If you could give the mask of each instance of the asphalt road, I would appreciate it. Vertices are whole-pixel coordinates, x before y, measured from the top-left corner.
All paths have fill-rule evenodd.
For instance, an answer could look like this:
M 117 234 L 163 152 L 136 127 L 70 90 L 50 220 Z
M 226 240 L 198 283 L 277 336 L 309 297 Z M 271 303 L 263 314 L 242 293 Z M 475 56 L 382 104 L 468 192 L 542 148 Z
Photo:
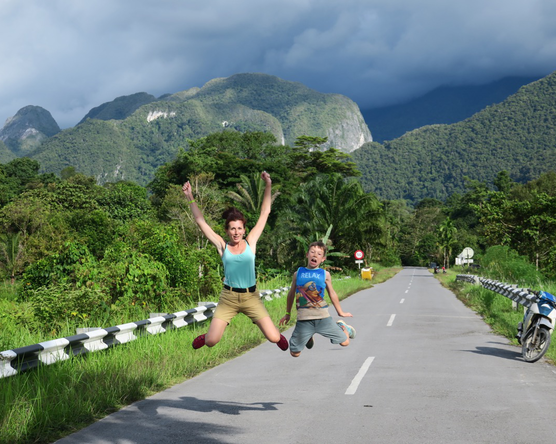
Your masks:
M 62 444 L 149 443 L 338 443 L 342 444 L 365 443 L 553 443 L 556 439 L 556 422 L 553 411 L 556 404 L 556 369 L 542 360 L 531 365 L 522 360 L 519 348 L 492 332 L 482 319 L 462 304 L 424 268 L 406 268 L 391 280 L 342 300 L 342 308 L 355 316 L 345 320 L 357 328 L 357 336 L 346 349 L 317 336 L 313 350 L 305 350 L 297 360 L 268 342 L 235 359 L 161 393 L 134 404 L 58 442 Z M 207 348 L 196 352 L 211 353 Z M 289 338 L 292 328 L 284 334 Z

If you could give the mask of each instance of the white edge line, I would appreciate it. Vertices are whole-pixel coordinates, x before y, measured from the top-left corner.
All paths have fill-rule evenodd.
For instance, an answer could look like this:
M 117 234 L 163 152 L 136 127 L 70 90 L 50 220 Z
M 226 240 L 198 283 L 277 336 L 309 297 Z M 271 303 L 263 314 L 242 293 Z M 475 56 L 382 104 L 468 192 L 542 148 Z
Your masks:
M 363 364 L 359 370 L 357 374 L 353 379 L 350 385 L 346 390 L 345 395 L 351 395 L 355 394 L 360 383 L 363 378 L 367 372 L 375 357 L 368 357 Z

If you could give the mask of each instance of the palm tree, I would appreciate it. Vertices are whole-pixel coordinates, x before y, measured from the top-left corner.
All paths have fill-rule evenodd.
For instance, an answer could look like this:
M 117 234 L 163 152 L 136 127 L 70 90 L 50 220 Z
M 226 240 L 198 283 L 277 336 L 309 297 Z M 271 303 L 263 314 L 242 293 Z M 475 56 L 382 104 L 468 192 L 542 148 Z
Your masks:
M 342 252 L 334 251 L 334 247 L 329 237 L 332 230 L 332 225 L 330 225 L 325 235 L 322 237 L 321 233 L 315 232 L 312 236 L 308 238 L 298 235 L 294 235 L 294 237 L 298 242 L 301 247 L 303 252 L 307 252 L 309 250 L 309 246 L 312 242 L 321 241 L 326 245 L 326 256 L 327 258 L 322 265 L 326 268 L 330 268 L 331 264 L 330 257 L 345 257 L 350 256 Z
M 340 174 L 318 175 L 310 182 L 302 185 L 297 196 L 297 204 L 290 213 L 290 217 L 299 234 L 303 237 L 308 239 L 313 237 L 315 233 L 325 233 L 330 229 L 329 237 L 333 245 L 340 251 L 349 252 L 361 249 L 367 252 L 369 257 L 373 246 L 381 239 L 382 229 L 380 211 L 380 203 L 373 194 L 364 193 L 357 179 L 344 179 Z
M 20 240 L 21 237 L 19 232 L 15 233 L 9 232 L 0 236 L 0 267 L 6 270 L 10 277 L 12 286 L 15 282 L 15 277 L 16 273 L 22 265 L 23 261 L 23 255 L 24 249 L 23 244 Z
M 237 183 L 238 192 L 230 191 L 228 193 L 228 197 L 237 202 L 248 212 L 253 215 L 259 215 L 264 195 L 265 187 L 265 183 L 260 174 L 256 173 L 251 176 L 240 175 L 241 183 Z M 272 204 L 276 198 L 280 193 L 277 189 L 278 187 L 274 185 L 271 200 Z
M 444 260 L 444 267 L 448 268 L 449 264 L 449 260 L 452 252 L 452 248 L 456 242 L 455 234 L 457 233 L 457 229 L 454 225 L 453 221 L 448 216 L 444 221 L 439 227 L 439 237 L 438 244 L 442 251 Z
M 159 213 L 161 217 L 170 219 L 178 222 L 181 229 L 181 235 L 183 240 L 186 245 L 196 245 L 198 249 L 206 248 L 209 242 L 207 238 L 203 235 L 194 220 L 194 217 L 184 196 L 181 185 L 170 185 L 168 188 L 160 206 Z M 223 202 L 225 196 L 219 190 L 214 182 L 214 175 L 210 173 L 202 173 L 197 175 L 191 176 L 189 180 L 194 191 L 195 199 L 196 203 L 201 209 L 206 220 L 211 224 L 217 225 L 225 206 Z

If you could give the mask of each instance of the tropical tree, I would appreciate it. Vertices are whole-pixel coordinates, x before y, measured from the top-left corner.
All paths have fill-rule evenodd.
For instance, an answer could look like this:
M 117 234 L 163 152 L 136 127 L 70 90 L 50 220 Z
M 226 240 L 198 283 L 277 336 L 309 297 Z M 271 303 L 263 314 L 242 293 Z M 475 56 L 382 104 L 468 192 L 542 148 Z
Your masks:
M 276 169 L 284 170 L 283 175 L 287 174 L 286 151 L 290 148 L 278 144 L 273 134 L 258 132 L 251 132 L 241 133 L 234 131 L 223 131 L 194 140 L 188 140 L 189 150 L 181 150 L 175 160 L 158 168 L 155 174 L 155 178 L 147 187 L 153 192 L 155 204 L 160 202 L 171 184 L 180 185 L 194 177 L 203 174 L 211 174 L 215 182 L 221 187 L 230 188 L 240 181 L 238 172 L 248 174 L 267 170 L 273 176 Z
M 161 208 L 165 211 L 168 218 L 178 221 L 181 227 L 184 243 L 196 245 L 198 249 L 206 248 L 209 243 L 208 239 L 204 236 L 195 222 L 194 217 L 184 196 L 181 185 L 170 188 L 171 192 L 166 195 Z M 192 176 L 189 180 L 191 184 L 196 203 L 201 210 L 204 217 L 211 226 L 219 233 L 220 225 L 218 222 L 225 207 L 223 194 L 214 182 L 214 175 L 210 173 L 203 173 Z
M 255 173 L 249 176 L 243 175 L 240 176 L 241 182 L 236 185 L 238 190 L 237 192 L 233 191 L 228 191 L 228 197 L 238 203 L 241 208 L 241 210 L 247 213 L 249 219 L 254 220 L 259 216 L 265 189 L 265 182 L 261 177 L 260 173 Z M 277 186 L 273 184 L 271 200 L 272 204 L 280 193 Z
M 443 206 L 442 202 L 435 199 L 424 199 L 416 205 L 412 215 L 402 227 L 399 233 L 398 247 L 400 252 L 400 256 L 404 265 L 422 266 L 432 260 L 438 260 L 436 227 L 440 224 L 443 218 Z
M 398 242 L 399 242 L 401 232 L 404 226 L 412 218 L 413 210 L 409 206 L 407 201 L 403 200 L 394 200 L 390 201 L 383 201 L 384 226 L 382 243 L 383 245 L 383 250 L 381 253 L 381 261 L 388 257 L 388 263 L 395 263 L 399 264 L 400 251 Z
M 511 179 L 509 173 L 505 170 L 503 170 L 498 173 L 493 183 L 497 188 L 501 192 L 507 194 L 509 193 L 515 184 Z
M 20 271 L 23 264 L 23 259 L 24 247 L 21 238 L 21 233 L 17 232 L 16 233 L 8 232 L 0 236 L 0 267 L 6 271 L 10 278 L 12 286 L 15 282 L 15 276 Z
M 5 205 L 17 196 L 24 191 L 25 187 L 31 182 L 37 179 L 40 165 L 37 161 L 26 157 L 17 158 L 6 164 L 0 166 L 0 207 Z
M 130 181 L 121 181 L 116 183 L 109 183 L 104 185 L 104 189 L 99 189 L 97 200 L 99 204 L 111 218 L 122 221 L 127 221 L 136 218 L 144 218 L 151 215 L 152 207 L 147 195 L 147 189 Z
M 444 267 L 448 268 L 449 266 L 452 249 L 456 242 L 455 234 L 457 233 L 457 229 L 454 224 L 454 222 L 448 216 L 444 221 L 439 227 L 438 231 L 439 233 L 438 244 L 442 251 L 443 261 Z
M 318 175 L 314 180 L 302 185 L 297 196 L 296 204 L 288 215 L 298 234 L 306 238 L 311 238 L 316 233 L 326 233 L 332 226 L 329 237 L 336 249 L 345 253 L 361 249 L 365 250 L 370 259 L 374 246 L 381 241 L 383 227 L 381 205 L 374 195 L 365 193 L 356 179 L 344 179 L 340 174 Z

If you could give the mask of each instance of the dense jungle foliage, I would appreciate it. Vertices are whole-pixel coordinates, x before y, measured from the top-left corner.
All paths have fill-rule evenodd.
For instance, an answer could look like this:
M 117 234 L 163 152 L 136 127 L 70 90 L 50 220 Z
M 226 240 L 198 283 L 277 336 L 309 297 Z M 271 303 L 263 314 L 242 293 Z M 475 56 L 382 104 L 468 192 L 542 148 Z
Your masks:
M 334 149 L 318 150 L 327 139 L 301 136 L 293 147 L 282 145 L 269 133 L 224 131 L 196 140 L 189 151 L 181 151 L 178 156 L 158 169 L 154 180 L 146 188 L 126 181 L 98 185 L 96 179 L 66 167 L 59 176 L 41 173 L 38 161 L 22 157 L 0 165 L 0 278 L 17 288 L 18 304 L 0 306 L 0 324 L 9 320 L 54 330 L 68 319 L 101 318 L 109 313 L 132 309 L 148 312 L 182 308 L 219 294 L 222 274 L 220 257 L 196 227 L 180 187 L 188 179 L 192 184 L 196 199 L 210 225 L 224 235 L 221 218 L 224 208 L 234 205 L 248 216 L 248 227 L 257 222 L 264 186 L 259 174 L 266 169 L 273 180 L 273 207 L 267 226 L 258 246 L 257 270 L 260 276 L 288 275 L 303 263 L 307 242 L 327 237 L 330 248 L 328 268 L 345 272 L 358 272 L 352 253 L 361 248 L 367 261 L 387 266 L 397 264 L 424 266 L 433 261 L 449 267 L 464 247 L 474 248 L 476 263 L 491 246 L 502 246 L 525 258 L 548 277 L 556 277 L 556 173 L 548 173 L 523 185 L 515 182 L 505 170 L 498 173 L 491 182 L 468 181 L 465 193 L 453 193 L 445 202 L 427 197 L 412 207 L 406 200 L 381 200 L 361 188 L 357 167 L 346 154 Z

